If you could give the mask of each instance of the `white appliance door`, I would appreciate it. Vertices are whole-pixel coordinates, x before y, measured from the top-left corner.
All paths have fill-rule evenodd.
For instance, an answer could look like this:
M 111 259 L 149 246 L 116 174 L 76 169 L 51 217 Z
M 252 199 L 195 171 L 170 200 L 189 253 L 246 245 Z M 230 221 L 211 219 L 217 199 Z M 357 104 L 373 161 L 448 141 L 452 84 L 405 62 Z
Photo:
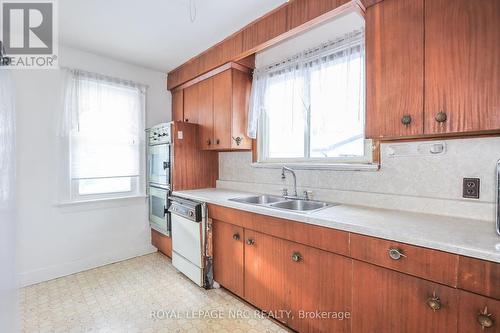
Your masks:
M 175 252 L 198 267 L 202 268 L 201 257 L 202 257 L 201 253 L 201 223 L 194 222 L 188 219 L 175 214 L 171 214 L 172 222 L 172 247 Z
M 168 185 L 170 182 L 170 145 L 166 144 L 161 144 L 159 145 L 149 146 L 148 150 L 149 164 L 149 182 L 155 183 L 161 185 Z

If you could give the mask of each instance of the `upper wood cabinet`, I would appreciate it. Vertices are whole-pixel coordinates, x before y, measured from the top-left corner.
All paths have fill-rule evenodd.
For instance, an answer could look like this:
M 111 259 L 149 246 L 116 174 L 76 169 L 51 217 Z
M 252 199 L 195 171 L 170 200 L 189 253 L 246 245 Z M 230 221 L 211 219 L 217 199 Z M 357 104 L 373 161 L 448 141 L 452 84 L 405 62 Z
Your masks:
M 172 121 L 184 121 L 184 95 L 183 90 L 172 91 Z
M 423 115 L 424 51 L 424 0 L 386 0 L 366 10 L 366 19 L 366 132 L 367 137 L 392 137 L 418 135 L 423 134 Z
M 199 88 L 199 84 L 195 84 L 183 90 L 184 100 L 184 106 L 183 111 L 184 121 L 192 123 L 198 123 L 199 107 L 199 93 L 198 95 Z
M 449 133 L 500 129 L 500 0 L 427 0 L 425 7 L 425 134 Z
M 174 90 L 172 94 L 172 107 L 174 120 L 183 119 L 184 122 L 196 123 L 200 125 L 199 142 L 200 149 L 221 151 L 236 150 L 250 150 L 252 146 L 252 140 L 246 136 L 247 121 L 251 84 L 250 68 L 234 63 L 230 63 L 217 70 L 213 75 L 192 81 L 185 87 Z
M 496 0 L 385 0 L 368 8 L 366 14 L 366 83 L 367 91 L 366 128 L 367 138 L 393 138 L 426 135 L 430 136 L 485 131 L 500 131 L 500 32 L 498 25 L 500 19 L 500 1 Z

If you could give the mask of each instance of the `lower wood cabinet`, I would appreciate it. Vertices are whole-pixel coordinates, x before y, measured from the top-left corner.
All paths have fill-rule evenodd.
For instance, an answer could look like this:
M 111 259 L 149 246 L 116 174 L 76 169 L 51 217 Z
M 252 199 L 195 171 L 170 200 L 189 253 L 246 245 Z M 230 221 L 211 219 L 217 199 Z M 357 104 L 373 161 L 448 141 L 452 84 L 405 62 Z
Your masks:
M 352 332 L 388 333 L 457 332 L 458 290 L 421 279 L 355 260 L 353 264 L 353 283 L 352 287 L 353 297 Z
M 244 294 L 244 242 L 244 232 L 243 228 L 231 224 L 218 221 L 213 221 L 212 225 L 213 229 L 212 236 L 213 252 L 214 274 L 214 279 L 226 288 L 242 298 Z
M 287 324 L 287 319 L 281 311 L 287 309 L 286 302 L 286 282 L 287 282 L 285 257 L 286 249 L 286 241 L 264 234 L 249 230 L 245 230 L 245 259 L 244 274 L 245 280 L 244 297 L 248 302 L 265 311 L 271 312 L 277 320 Z
M 209 206 L 209 213 L 213 220 L 213 245 L 214 279 L 224 287 L 298 332 L 407 333 L 425 333 L 444 332 L 449 333 L 500 332 L 500 282 L 497 263 L 463 257 L 430 249 L 349 233 L 350 245 L 325 248 L 327 241 L 342 243 L 343 235 L 331 234 L 319 239 L 313 229 L 306 231 L 309 226 L 290 221 L 217 206 Z M 392 248 L 396 248 L 403 257 L 402 261 L 387 258 Z
M 460 301 L 458 319 L 459 333 L 468 333 L 483 332 L 500 333 L 500 301 L 478 295 L 464 291 L 460 291 L 459 295 Z

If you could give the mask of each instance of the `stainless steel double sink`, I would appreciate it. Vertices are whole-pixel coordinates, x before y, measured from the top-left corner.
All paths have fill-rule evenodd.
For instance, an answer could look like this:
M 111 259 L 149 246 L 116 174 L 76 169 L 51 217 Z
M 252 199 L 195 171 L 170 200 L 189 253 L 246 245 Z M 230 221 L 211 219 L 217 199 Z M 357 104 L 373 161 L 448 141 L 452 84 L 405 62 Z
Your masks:
M 257 195 L 255 196 L 241 197 L 229 199 L 231 201 L 253 205 L 262 206 L 279 209 L 291 211 L 309 213 L 313 212 L 329 207 L 335 206 L 336 204 L 317 201 L 306 200 L 298 199 L 289 199 L 282 197 L 270 195 Z

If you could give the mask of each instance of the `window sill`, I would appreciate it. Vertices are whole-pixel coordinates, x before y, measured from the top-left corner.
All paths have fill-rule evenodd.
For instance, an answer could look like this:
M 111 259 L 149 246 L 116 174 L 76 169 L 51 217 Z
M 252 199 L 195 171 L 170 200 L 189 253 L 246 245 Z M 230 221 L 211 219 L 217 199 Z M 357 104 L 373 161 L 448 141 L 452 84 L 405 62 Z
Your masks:
M 370 172 L 377 171 L 381 168 L 379 164 L 369 163 L 304 163 L 282 162 L 278 163 L 272 162 L 255 162 L 250 165 L 255 168 L 278 169 L 283 167 L 285 165 L 294 169 L 299 170 L 318 170 L 341 171 L 368 171 Z
M 79 206 L 90 205 L 94 204 L 105 203 L 110 203 L 122 201 L 126 201 L 138 199 L 144 199 L 148 197 L 149 196 L 143 195 L 137 195 L 133 196 L 125 196 L 121 197 L 105 198 L 86 200 L 72 201 L 59 202 L 54 205 L 60 207 Z

